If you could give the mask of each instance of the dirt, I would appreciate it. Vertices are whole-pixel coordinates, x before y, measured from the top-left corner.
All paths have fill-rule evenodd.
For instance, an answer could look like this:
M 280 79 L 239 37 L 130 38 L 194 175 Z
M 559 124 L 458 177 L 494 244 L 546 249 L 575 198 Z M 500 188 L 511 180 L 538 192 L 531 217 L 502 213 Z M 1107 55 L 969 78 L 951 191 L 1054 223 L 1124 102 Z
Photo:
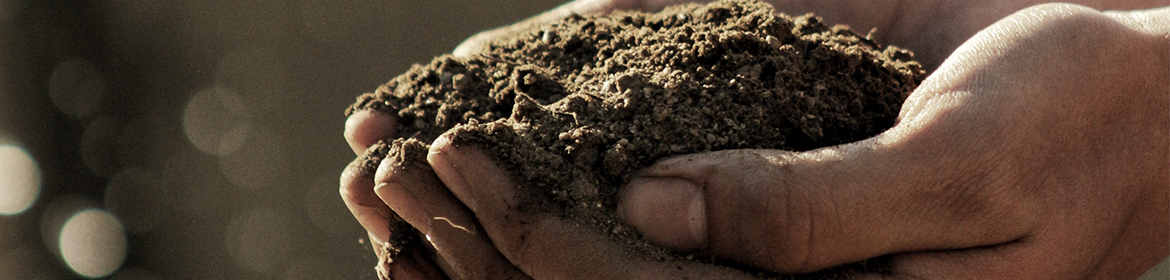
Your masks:
M 658 13 L 618 12 L 601 16 L 572 16 L 511 38 L 496 39 L 488 52 L 466 59 L 445 55 L 412 69 L 357 100 L 345 113 L 366 109 L 380 110 L 399 117 L 399 137 L 429 143 L 442 133 L 452 133 L 455 145 L 477 145 L 497 160 L 524 189 L 522 211 L 544 211 L 589 224 L 619 242 L 625 242 L 648 258 L 692 258 L 666 252 L 646 243 L 615 218 L 616 192 L 633 172 L 668 156 L 728 149 L 776 149 L 801 151 L 851 142 L 871 137 L 893 126 L 903 100 L 926 76 L 909 51 L 880 45 L 842 25 L 829 26 L 813 15 L 792 17 L 774 12 L 770 4 L 748 1 L 721 1 L 708 4 L 670 7 Z M 878 259 L 794 278 L 833 279 L 858 271 L 881 272 L 887 267 Z M 413 160 L 384 143 L 370 150 L 403 161 Z M 720 262 L 706 257 L 695 261 Z

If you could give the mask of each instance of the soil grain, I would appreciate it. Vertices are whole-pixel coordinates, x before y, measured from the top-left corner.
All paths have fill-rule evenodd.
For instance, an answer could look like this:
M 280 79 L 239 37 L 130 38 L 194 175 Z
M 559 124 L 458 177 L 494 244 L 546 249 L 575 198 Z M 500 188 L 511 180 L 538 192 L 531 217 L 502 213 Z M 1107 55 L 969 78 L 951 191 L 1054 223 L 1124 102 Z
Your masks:
M 705 5 L 692 4 L 666 8 L 659 13 L 621 12 L 598 16 L 571 16 L 561 21 L 535 27 L 515 38 L 496 39 L 487 52 L 465 59 L 444 55 L 425 65 L 418 65 L 372 92 L 362 95 L 345 113 L 368 109 L 381 110 L 399 118 L 399 137 L 429 144 L 442 133 L 449 133 L 456 145 L 477 145 L 498 161 L 524 189 L 524 211 L 546 211 L 588 224 L 651 255 L 663 255 L 614 218 L 617 191 L 632 172 L 673 155 L 732 149 L 776 149 L 800 151 L 858 141 L 875 135 L 893 126 L 903 100 L 926 76 L 910 52 L 891 46 L 882 46 L 842 25 L 828 26 L 812 14 L 794 17 L 776 13 L 770 5 L 761 2 L 724 0 Z M 370 149 L 401 161 L 410 161 L 387 144 L 385 148 Z M 860 264 L 860 270 L 873 270 L 871 265 Z

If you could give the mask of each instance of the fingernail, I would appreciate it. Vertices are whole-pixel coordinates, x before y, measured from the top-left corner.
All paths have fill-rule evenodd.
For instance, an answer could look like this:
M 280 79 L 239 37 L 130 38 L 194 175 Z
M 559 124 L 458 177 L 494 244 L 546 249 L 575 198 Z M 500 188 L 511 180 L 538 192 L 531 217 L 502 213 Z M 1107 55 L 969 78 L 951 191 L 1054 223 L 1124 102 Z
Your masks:
M 633 178 L 623 191 L 618 206 L 619 215 L 629 224 L 639 231 L 646 240 L 664 247 L 683 252 L 698 250 L 706 241 L 706 232 L 705 201 L 702 191 L 698 185 L 688 180 L 670 177 L 654 177 L 650 178 Z

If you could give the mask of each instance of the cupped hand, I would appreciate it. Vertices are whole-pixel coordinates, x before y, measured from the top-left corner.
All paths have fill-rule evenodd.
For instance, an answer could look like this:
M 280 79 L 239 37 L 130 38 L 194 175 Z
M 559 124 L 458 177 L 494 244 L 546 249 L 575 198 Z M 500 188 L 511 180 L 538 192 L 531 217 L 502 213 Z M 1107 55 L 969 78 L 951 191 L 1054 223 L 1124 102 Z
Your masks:
M 341 174 L 339 192 L 347 207 L 367 232 L 374 250 L 381 250 L 391 236 L 392 220 L 402 217 L 419 230 L 425 246 L 414 246 L 406 249 L 405 255 L 391 262 L 380 259 L 378 269 L 381 277 L 399 279 L 528 279 L 503 259 L 475 222 L 470 213 L 441 184 L 429 168 L 404 171 L 402 167 L 383 162 L 376 168 L 370 165 L 381 162 L 370 157 L 381 158 L 387 151 L 366 151 L 378 141 L 389 141 L 395 137 L 398 127 L 397 119 L 392 115 L 374 110 L 361 110 L 350 115 L 345 124 L 344 137 L 357 157 Z M 482 50 L 494 38 L 518 32 L 531 26 L 563 18 L 571 14 L 585 15 L 607 13 L 616 10 L 656 10 L 668 5 L 696 1 L 678 0 L 576 0 L 516 24 L 482 32 L 464 41 L 453 53 L 457 56 L 466 57 Z M 433 227 L 437 220 L 444 222 L 449 226 Z
M 890 279 L 1133 279 L 1170 254 L 1170 173 L 1168 166 L 1170 132 L 1170 8 L 1148 11 L 1103 13 L 1080 6 L 1052 4 L 1025 9 L 985 29 L 957 49 L 907 100 L 896 126 L 878 137 L 851 144 L 800 153 L 765 150 L 736 150 L 688 155 L 664 160 L 643 171 L 624 191 L 618 211 L 648 239 L 680 251 L 691 251 L 777 272 L 803 272 L 890 254 L 895 270 Z
M 393 234 L 410 234 L 390 231 L 397 229 L 392 222 L 404 220 L 418 230 L 417 244 L 409 245 L 397 254 L 379 253 L 378 273 L 381 279 L 410 280 L 455 279 L 532 279 L 513 266 L 497 251 L 469 211 L 445 188 L 427 164 L 402 166 L 402 162 L 382 159 L 408 146 L 398 145 L 373 146 L 379 141 L 388 141 L 395 136 L 397 125 L 396 117 L 374 110 L 366 110 L 353 113 L 347 121 L 344 136 L 358 156 L 342 173 L 340 191 L 341 197 L 354 216 L 367 231 L 374 251 L 382 250 Z
M 648 239 L 664 246 L 777 272 L 807 272 L 884 255 L 892 256 L 894 273 L 868 277 L 902 279 L 1123 279 L 1136 277 L 1167 255 L 1170 197 L 1167 162 L 1170 103 L 1166 30 L 1156 29 L 1167 10 L 1126 13 L 1102 13 L 1075 5 L 1044 5 L 1021 11 L 980 32 L 956 51 L 908 100 L 898 125 L 880 136 L 857 143 L 800 153 L 765 150 L 740 150 L 691 155 L 665 160 L 639 173 L 640 177 L 626 187 L 618 211 Z M 718 267 L 646 261 L 624 254 L 621 247 L 558 217 L 513 211 L 515 185 L 477 149 L 436 143 L 429 158 L 439 178 L 471 212 L 503 256 L 533 278 L 584 278 L 595 276 L 630 278 L 676 278 L 697 276 L 746 277 Z
M 406 247 L 407 255 L 377 268 L 384 278 L 394 274 L 394 279 L 524 279 L 528 278 L 503 259 L 468 211 L 446 189 L 429 168 L 404 169 L 387 161 L 376 167 L 369 166 L 381 162 L 370 157 L 381 158 L 388 151 L 366 151 L 378 141 L 388 141 L 394 138 L 398 127 L 397 119 L 391 115 L 374 110 L 363 110 L 352 113 L 345 123 L 344 137 L 357 157 L 341 174 L 340 195 L 351 212 L 367 232 L 375 251 L 380 250 L 391 236 L 392 220 L 403 218 L 419 230 L 425 246 Z M 707 2 L 688 0 L 576 0 L 516 24 L 482 32 L 464 41 L 453 53 L 457 56 L 466 57 L 480 51 L 495 38 L 524 30 L 530 26 L 560 19 L 572 14 L 588 15 L 606 13 L 616 10 L 657 10 L 668 5 L 690 2 Z M 380 265 L 388 263 L 380 259 Z
M 1166 43 L 1167 10 L 1104 14 L 1078 6 L 1050 5 L 1024 10 L 982 31 L 957 50 L 908 100 L 897 127 L 877 137 L 853 144 L 800 153 L 760 150 L 741 150 L 691 155 L 665 160 L 644 171 L 624 192 L 619 211 L 649 240 L 677 250 L 697 253 L 777 272 L 804 272 L 882 255 L 893 255 L 896 274 L 870 276 L 897 278 L 1133 278 L 1167 255 L 1167 176 L 1168 85 Z M 527 278 L 593 278 L 603 275 L 623 278 L 748 277 L 719 266 L 644 261 L 623 253 L 624 249 L 567 221 L 534 213 L 511 212 L 513 184 L 497 166 L 472 147 L 455 147 L 441 141 L 433 145 L 429 159 L 434 172 L 406 171 L 384 163 L 375 175 L 350 167 L 343 176 L 342 196 L 373 239 L 389 235 L 385 216 L 393 210 L 425 233 L 438 251 L 449 250 L 435 261 L 417 260 L 398 267 L 418 279 L 440 278 L 438 266 L 454 278 Z M 373 112 L 355 114 L 347 124 L 346 137 L 356 153 L 377 140 L 393 137 L 393 118 Z
M 352 114 L 346 123 L 344 135 L 348 143 L 358 157 L 345 168 L 341 175 L 339 192 L 344 202 L 357 220 L 367 231 L 370 242 L 375 252 L 382 250 L 391 234 L 391 222 L 398 216 L 375 194 L 373 177 L 376 164 L 386 151 L 379 151 L 371 147 L 375 142 L 393 137 L 397 129 L 397 122 L 393 117 L 376 111 L 361 111 Z M 394 279 L 442 279 L 443 273 L 435 260 L 427 257 L 428 253 L 416 246 L 407 249 L 403 257 L 397 258 L 387 266 L 383 266 L 385 254 L 379 254 L 378 273 L 384 278 L 394 274 Z

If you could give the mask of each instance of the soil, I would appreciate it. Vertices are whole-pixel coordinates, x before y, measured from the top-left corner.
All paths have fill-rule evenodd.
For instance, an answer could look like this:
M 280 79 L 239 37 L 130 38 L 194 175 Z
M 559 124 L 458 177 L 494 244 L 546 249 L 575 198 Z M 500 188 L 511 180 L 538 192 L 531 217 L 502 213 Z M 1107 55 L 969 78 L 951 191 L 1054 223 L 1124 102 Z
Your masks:
M 425 65 L 418 65 L 372 92 L 362 95 L 345 113 L 371 108 L 398 116 L 401 140 L 371 148 L 371 161 L 386 156 L 403 162 L 420 158 L 393 152 L 406 143 L 430 143 L 442 133 L 451 133 L 455 145 L 476 145 L 496 159 L 524 189 L 522 210 L 553 213 L 591 225 L 620 242 L 626 242 L 649 258 L 683 258 L 648 244 L 615 218 L 616 192 L 632 172 L 673 155 L 732 149 L 776 149 L 800 151 L 852 142 L 873 136 L 892 126 L 904 99 L 926 76 L 909 51 L 878 44 L 842 25 L 828 26 L 812 14 L 794 17 L 776 13 L 769 4 L 750 1 L 720 1 L 709 4 L 668 7 L 660 13 L 619 12 L 598 16 L 571 16 L 561 21 L 535 27 L 517 37 L 497 39 L 487 52 L 464 60 L 446 54 Z M 795 278 L 834 279 L 856 271 L 880 272 L 886 268 L 880 258 Z M 695 261 L 719 262 L 701 258 Z

